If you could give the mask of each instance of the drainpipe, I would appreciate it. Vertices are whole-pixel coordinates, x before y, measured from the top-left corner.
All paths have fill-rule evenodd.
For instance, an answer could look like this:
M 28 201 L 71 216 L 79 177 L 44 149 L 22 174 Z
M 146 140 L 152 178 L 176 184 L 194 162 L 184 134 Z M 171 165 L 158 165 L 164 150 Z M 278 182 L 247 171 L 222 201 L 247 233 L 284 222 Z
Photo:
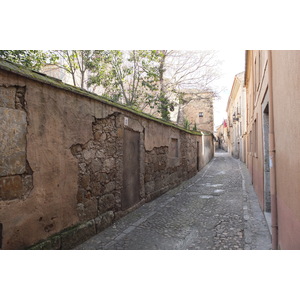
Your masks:
M 268 50 L 268 68 L 269 82 L 268 86 L 269 90 L 269 146 L 270 168 L 270 181 L 271 203 L 271 208 L 272 230 L 272 249 L 277 251 L 278 247 L 278 217 L 277 204 L 276 181 L 276 165 L 275 148 L 274 125 L 274 121 L 273 98 L 273 89 L 272 66 L 272 50 Z

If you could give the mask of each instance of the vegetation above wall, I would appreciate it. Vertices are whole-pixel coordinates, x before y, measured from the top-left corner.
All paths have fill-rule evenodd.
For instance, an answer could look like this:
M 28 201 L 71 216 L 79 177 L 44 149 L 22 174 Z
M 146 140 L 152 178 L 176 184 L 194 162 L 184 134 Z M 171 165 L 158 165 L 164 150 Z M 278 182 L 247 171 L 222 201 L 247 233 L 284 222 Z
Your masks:
M 188 51 L 166 50 L 50 50 L 43 51 L 38 50 L 0 50 L 0 58 L 22 65 L 36 71 L 40 71 L 60 79 L 67 83 L 96 93 L 114 102 L 122 103 L 130 107 L 153 115 L 167 121 L 171 119 L 172 114 L 176 106 L 180 106 L 181 93 L 185 90 L 195 89 L 202 92 L 211 92 L 216 97 L 218 93 L 214 85 L 219 76 L 218 64 L 215 51 Z
M 124 111 L 130 112 L 141 116 L 147 119 L 153 120 L 162 124 L 173 127 L 191 134 L 198 135 L 211 135 L 211 132 L 201 130 L 197 131 L 193 131 L 179 126 L 169 121 L 164 120 L 156 118 L 137 109 L 123 105 L 117 102 L 114 102 L 109 99 L 87 91 L 81 88 L 70 85 L 63 82 L 53 77 L 48 76 L 44 74 L 27 68 L 23 66 L 0 58 L 0 69 L 14 73 L 23 76 L 32 80 L 47 84 L 70 92 L 85 96 L 104 103 L 118 108 Z

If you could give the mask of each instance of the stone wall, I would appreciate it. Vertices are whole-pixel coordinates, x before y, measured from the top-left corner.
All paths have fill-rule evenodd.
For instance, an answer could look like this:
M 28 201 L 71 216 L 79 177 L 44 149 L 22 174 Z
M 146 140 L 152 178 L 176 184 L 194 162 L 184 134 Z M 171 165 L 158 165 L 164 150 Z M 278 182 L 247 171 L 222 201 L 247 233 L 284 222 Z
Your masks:
M 194 133 L 134 111 L 95 95 L 62 83 L 51 78 L 0 60 L 0 237 L 0 249 L 70 249 L 109 226 L 116 220 L 148 201 L 150 201 L 194 175 L 212 158 L 213 152 L 212 134 Z

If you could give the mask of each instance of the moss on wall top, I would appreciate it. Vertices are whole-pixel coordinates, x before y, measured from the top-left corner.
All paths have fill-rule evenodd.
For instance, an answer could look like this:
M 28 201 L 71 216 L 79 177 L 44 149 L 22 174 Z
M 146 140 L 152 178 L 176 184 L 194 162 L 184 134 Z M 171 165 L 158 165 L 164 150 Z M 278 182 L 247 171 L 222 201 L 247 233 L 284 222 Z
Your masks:
M 130 112 L 145 118 L 165 125 L 170 126 L 193 135 L 212 135 L 212 133 L 208 131 L 202 130 L 200 132 L 196 131 L 188 130 L 173 123 L 162 120 L 145 113 L 135 110 L 127 106 L 123 105 L 119 103 L 113 102 L 106 98 L 91 92 L 89 92 L 84 89 L 67 84 L 58 79 L 36 71 L 31 70 L 25 67 L 0 58 L 0 69 L 17 74 L 30 79 L 58 88 L 78 94 L 84 96 L 88 97 L 101 102 L 125 111 Z

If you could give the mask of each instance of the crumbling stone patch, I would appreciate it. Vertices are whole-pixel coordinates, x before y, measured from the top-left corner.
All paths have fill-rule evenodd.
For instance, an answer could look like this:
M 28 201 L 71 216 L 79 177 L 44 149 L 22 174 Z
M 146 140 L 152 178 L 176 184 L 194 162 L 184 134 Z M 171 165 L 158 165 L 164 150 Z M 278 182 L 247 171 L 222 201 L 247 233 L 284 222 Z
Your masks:
M 0 147 L 0 176 L 7 176 L 11 175 L 22 174 L 25 172 L 26 164 L 26 130 L 27 126 L 26 117 L 26 112 L 14 109 L 0 107 L 0 138 L 1 142 Z
M 24 87 L 17 87 L 16 91 L 15 104 L 15 108 L 21 110 L 25 110 L 26 112 L 26 107 L 25 94 L 26 88 Z
M 104 215 L 109 209 L 113 214 L 118 208 L 119 198 L 121 187 L 117 174 L 121 160 L 122 153 L 117 133 L 118 128 L 117 115 L 113 114 L 103 119 L 95 119 L 93 126 L 93 132 L 94 138 L 83 145 L 76 144 L 71 147 L 71 152 L 78 160 L 79 171 L 78 182 L 77 205 L 78 215 L 81 221 L 86 221 Z M 97 225 L 101 229 L 104 225 Z
M 145 156 L 145 174 L 144 178 L 145 184 L 145 190 L 147 201 L 154 199 L 158 195 L 162 194 L 171 183 L 169 179 L 171 174 L 174 170 L 174 168 L 168 166 L 169 150 L 168 146 L 164 146 L 162 147 L 156 147 L 150 151 L 146 151 Z M 175 167 L 175 172 L 177 169 Z
M 10 87 L 0 86 L 0 107 L 12 108 L 13 110 L 15 107 L 16 89 L 16 87 Z
M 197 158 L 197 146 L 195 141 L 196 140 L 184 133 L 180 133 L 178 144 L 180 141 L 180 152 L 176 153 L 178 157 L 174 157 L 174 151 L 167 146 L 160 147 L 156 147 L 149 151 L 145 151 L 145 173 L 144 177 L 145 189 L 147 201 L 149 201 L 159 196 L 168 190 L 176 186 L 184 180 L 186 180 L 193 176 L 197 173 L 196 156 Z M 172 142 L 169 146 L 172 147 Z
M 0 86 L 0 107 L 3 107 L 12 109 L 16 109 L 25 110 L 26 101 L 25 100 L 25 95 L 26 87 L 14 86 Z
M 21 199 L 27 196 L 32 189 L 33 188 L 32 171 L 26 158 L 26 145 L 27 119 L 25 95 L 26 88 L 17 86 L 0 86 L 0 170 L 0 200 L 8 200 Z

